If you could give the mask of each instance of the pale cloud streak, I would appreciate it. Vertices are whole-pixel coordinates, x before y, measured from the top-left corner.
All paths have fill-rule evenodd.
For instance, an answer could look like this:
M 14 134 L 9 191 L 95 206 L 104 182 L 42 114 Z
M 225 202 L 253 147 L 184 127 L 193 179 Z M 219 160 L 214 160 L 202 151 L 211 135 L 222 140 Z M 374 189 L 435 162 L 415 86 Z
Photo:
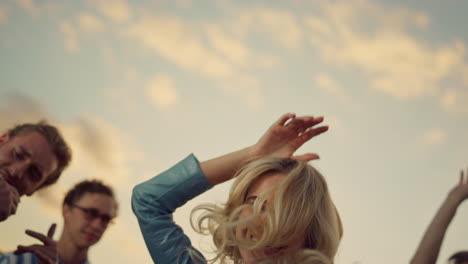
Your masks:
M 5 7 L 0 6 L 0 25 L 3 25 L 7 23 L 8 21 L 8 9 Z
M 80 30 L 86 33 L 96 33 L 101 32 L 104 30 L 104 26 L 102 22 L 95 16 L 89 13 L 83 13 L 79 15 L 78 19 Z
M 219 25 L 214 24 L 210 24 L 205 26 L 206 34 L 212 45 L 216 51 L 217 51 L 234 64 L 238 64 L 242 65 L 246 63 L 249 57 L 249 51 L 242 41 L 233 37 L 228 35 L 224 29 Z
M 63 34 L 64 40 L 65 49 L 71 53 L 75 53 L 79 51 L 80 49 L 78 39 L 78 34 L 76 28 L 68 21 L 63 21 L 60 25 L 60 29 Z
M 318 73 L 315 77 L 315 82 L 317 86 L 329 94 L 336 98 L 340 103 L 345 105 L 349 108 L 355 110 L 359 108 L 359 107 L 360 106 L 353 102 L 353 99 L 346 93 L 345 89 L 341 87 L 341 85 L 336 82 L 333 78 L 326 74 L 322 73 Z
M 423 14 L 404 9 L 389 9 L 371 2 L 357 0 L 346 2 L 342 1 L 332 2 L 321 1 L 319 5 L 323 11 L 324 16 L 310 16 L 304 19 L 308 33 L 309 41 L 316 49 L 324 62 L 342 67 L 356 67 L 364 72 L 369 79 L 369 83 L 371 88 L 400 99 L 404 99 L 426 95 L 436 95 L 439 90 L 439 82 L 454 76 L 461 76 L 460 68 L 464 68 L 466 62 L 462 60 L 465 56 L 465 48 L 463 42 L 455 41 L 436 48 L 415 38 L 408 30 L 412 27 L 421 29 L 429 26 L 429 18 Z M 363 20 L 364 16 L 368 20 Z
M 100 0 L 92 2 L 103 15 L 113 22 L 118 23 L 122 23 L 126 22 L 130 20 L 132 16 L 132 11 L 128 4 L 126 0 Z
M 178 95 L 177 90 L 174 85 L 172 79 L 169 75 L 165 74 L 158 74 L 157 76 L 147 82 L 146 87 L 146 92 L 149 98 L 154 105 L 162 109 L 166 109 L 176 104 L 177 103 Z
M 468 113 L 468 91 L 463 91 L 459 89 L 446 89 L 448 90 L 444 91 L 440 98 L 440 104 L 442 108 L 449 112 L 456 113 Z
M 442 130 L 437 128 L 438 129 L 432 129 L 425 132 L 423 134 L 421 137 L 422 143 L 427 144 L 425 145 L 435 146 L 439 145 L 445 141 L 446 137 L 446 133 Z
M 159 55 L 178 65 L 182 68 L 193 72 L 197 72 L 209 77 L 220 78 L 232 77 L 235 71 L 230 64 L 215 54 L 203 44 L 200 38 L 189 25 L 181 19 L 174 17 L 149 17 L 141 20 L 127 29 L 125 35 L 139 41 L 148 48 L 155 51 Z
M 26 10 L 30 15 L 35 16 L 39 15 L 40 11 L 40 9 L 36 4 L 34 0 L 16 0 L 17 4 L 22 8 Z
M 267 34 L 274 42 L 287 49 L 295 49 L 301 46 L 304 35 L 298 17 L 285 10 L 266 8 L 254 8 L 248 9 L 241 10 L 231 25 L 234 33 L 235 32 L 240 36 L 244 36 L 257 33 Z
M 241 64 L 249 56 L 249 52 L 242 43 L 230 36 L 223 33 L 221 29 L 216 26 L 206 26 L 204 32 L 200 32 L 196 28 L 192 23 L 181 18 L 173 16 L 155 16 L 151 17 L 144 17 L 138 22 L 130 26 L 124 31 L 123 35 L 128 38 L 136 40 L 160 56 L 177 65 L 184 70 L 194 73 L 198 73 L 202 76 L 212 80 L 229 95 L 234 95 L 240 97 L 248 106 L 256 108 L 263 106 L 263 96 L 261 92 L 259 82 L 257 78 L 249 74 L 244 73 L 243 66 L 234 64 Z M 263 57 L 263 64 L 268 67 L 275 63 L 271 57 Z M 216 49 L 214 50 L 203 42 L 204 33 L 210 39 L 211 43 Z M 234 58 L 236 54 L 242 57 Z

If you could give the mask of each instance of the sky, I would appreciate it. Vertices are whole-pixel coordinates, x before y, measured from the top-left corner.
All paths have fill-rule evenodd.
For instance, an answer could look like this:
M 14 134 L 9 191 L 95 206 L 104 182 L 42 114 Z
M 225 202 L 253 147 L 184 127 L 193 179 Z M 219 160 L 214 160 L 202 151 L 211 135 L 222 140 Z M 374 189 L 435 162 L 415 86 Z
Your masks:
M 344 225 L 344 234 L 335 262 L 349 264 L 404 263 L 409 261 L 431 219 L 451 188 L 457 183 L 460 170 L 468 165 L 468 34 L 466 30 L 468 1 L 325 0 L 255 1 L 163 0 L 153 1 L 103 0 L 97 1 L 5 0 L 0 2 L 0 127 L 2 131 L 15 124 L 45 119 L 58 126 L 73 149 L 73 161 L 56 185 L 30 197 L 23 197 L 17 214 L 1 224 L 0 249 L 7 250 L 36 242 L 24 233 L 25 228 L 46 232 L 51 223 L 58 223 L 57 239 L 63 225 L 60 208 L 64 193 L 74 184 L 84 179 L 98 178 L 114 186 L 120 207 L 117 222 L 108 229 L 99 243 L 90 250 L 90 260 L 95 263 L 152 263 L 130 206 L 132 186 L 155 176 L 192 152 L 202 161 L 254 144 L 270 124 L 286 112 L 324 117 L 331 130 L 304 145 L 297 153 L 315 152 L 322 158 L 312 163 L 326 178 Z M 211 239 L 194 234 L 189 223 L 190 211 L 195 205 L 206 202 L 223 203 L 226 199 L 231 182 L 227 182 L 194 199 L 175 212 L 175 221 L 183 227 L 195 246 L 211 257 Z M 468 209 L 464 203 L 447 231 L 438 263 L 443 263 L 454 251 L 468 249 Z

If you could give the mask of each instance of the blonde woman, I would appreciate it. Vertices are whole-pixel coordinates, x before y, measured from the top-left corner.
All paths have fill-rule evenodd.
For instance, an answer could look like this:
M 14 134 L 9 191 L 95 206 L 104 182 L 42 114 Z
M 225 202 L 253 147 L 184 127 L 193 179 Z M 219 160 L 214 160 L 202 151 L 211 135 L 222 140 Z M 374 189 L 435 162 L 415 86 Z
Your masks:
M 202 212 L 196 220 L 192 214 L 192 222 L 198 232 L 211 234 L 216 248 L 216 257 L 209 262 L 232 263 L 332 263 L 342 235 L 340 218 L 330 196 L 327 185 L 322 175 L 306 162 L 320 158 L 315 154 L 309 153 L 298 156 L 293 156 L 296 150 L 310 139 L 328 130 L 328 126 L 319 126 L 323 121 L 322 117 L 315 118 L 310 116 L 297 117 L 293 114 L 286 114 L 271 126 L 257 143 L 249 147 L 200 163 L 192 154 L 168 170 L 134 188 L 132 199 L 132 208 L 138 219 L 143 236 L 154 262 L 159 264 L 172 263 L 207 263 L 202 254 L 192 247 L 190 240 L 172 220 L 172 213 L 186 202 L 216 185 L 236 177 L 225 206 L 201 205 L 193 210 Z

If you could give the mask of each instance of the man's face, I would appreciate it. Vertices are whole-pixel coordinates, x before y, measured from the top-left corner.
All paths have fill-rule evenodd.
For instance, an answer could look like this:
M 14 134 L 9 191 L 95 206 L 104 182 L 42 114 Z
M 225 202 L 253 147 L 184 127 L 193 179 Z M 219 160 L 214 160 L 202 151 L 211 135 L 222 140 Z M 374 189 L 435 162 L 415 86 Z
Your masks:
M 109 221 L 113 219 L 116 215 L 116 203 L 114 199 L 107 195 L 99 193 L 89 193 L 85 193 L 73 206 L 64 205 L 64 232 L 75 246 L 79 248 L 87 248 L 98 242 L 110 223 Z
M 50 175 L 57 169 L 58 163 L 57 159 L 53 152 L 51 147 L 45 137 L 37 132 L 31 132 L 22 135 L 18 135 L 14 137 L 10 137 L 6 134 L 0 137 L 0 177 L 2 177 L 11 185 L 16 188 L 20 195 L 30 195 L 40 188 Z

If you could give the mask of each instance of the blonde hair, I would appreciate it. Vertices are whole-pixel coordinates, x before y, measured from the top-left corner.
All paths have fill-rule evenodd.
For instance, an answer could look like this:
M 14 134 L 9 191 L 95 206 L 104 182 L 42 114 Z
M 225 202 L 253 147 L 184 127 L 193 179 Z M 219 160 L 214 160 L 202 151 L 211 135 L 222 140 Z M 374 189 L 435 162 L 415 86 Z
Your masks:
M 298 241 L 304 241 L 305 247 L 294 254 L 261 259 L 258 263 L 332 263 L 343 233 L 340 217 L 331 199 L 325 179 L 319 172 L 306 162 L 283 158 L 268 157 L 254 160 L 246 164 L 236 175 L 236 179 L 231 188 L 227 203 L 222 206 L 211 204 L 205 204 L 198 206 L 192 210 L 191 221 L 192 227 L 199 233 L 213 235 L 216 256 L 210 261 L 220 260 L 220 264 L 231 263 L 240 264 L 244 262 L 240 254 L 239 248 L 250 250 L 266 248 L 282 248 Z M 271 190 L 263 194 L 253 204 L 246 204 L 245 200 L 250 188 L 259 177 L 273 173 L 280 173 L 286 175 L 285 179 Z M 254 232 L 260 236 L 256 241 L 236 238 L 236 227 L 239 225 L 247 226 L 248 234 Z M 274 192 L 274 200 L 266 211 L 264 216 L 260 217 L 265 199 L 270 192 Z M 240 219 L 239 214 L 247 208 L 251 208 L 253 212 L 250 216 Z M 199 210 L 203 211 L 193 223 L 195 212 Z

